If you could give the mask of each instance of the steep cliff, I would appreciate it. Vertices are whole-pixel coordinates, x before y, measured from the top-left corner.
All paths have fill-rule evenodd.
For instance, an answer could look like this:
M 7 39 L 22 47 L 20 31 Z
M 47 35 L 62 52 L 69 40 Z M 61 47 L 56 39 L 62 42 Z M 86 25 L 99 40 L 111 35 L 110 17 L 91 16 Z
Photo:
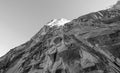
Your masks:
M 0 58 L 0 73 L 120 73 L 120 1 L 118 1 L 118 3 L 111 8 L 104 10 L 87 14 L 79 17 L 70 21 L 71 20 L 63 19 L 55 19 L 43 26 L 38 33 L 33 36 L 29 41 L 19 46 L 12 49 L 6 54 Z

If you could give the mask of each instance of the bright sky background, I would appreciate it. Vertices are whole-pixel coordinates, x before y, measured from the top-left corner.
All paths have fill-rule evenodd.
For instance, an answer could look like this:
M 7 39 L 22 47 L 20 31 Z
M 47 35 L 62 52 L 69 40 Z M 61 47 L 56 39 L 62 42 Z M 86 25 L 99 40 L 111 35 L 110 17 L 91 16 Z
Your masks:
M 4 55 L 7 52 L 11 49 L 29 40 L 33 35 L 37 33 L 44 24 L 55 18 L 64 18 L 69 19 L 71 20 L 80 16 L 87 13 L 96 11 L 107 8 L 108 7 L 116 3 L 118 1 L 116 0 L 0 0 L 0 56 Z

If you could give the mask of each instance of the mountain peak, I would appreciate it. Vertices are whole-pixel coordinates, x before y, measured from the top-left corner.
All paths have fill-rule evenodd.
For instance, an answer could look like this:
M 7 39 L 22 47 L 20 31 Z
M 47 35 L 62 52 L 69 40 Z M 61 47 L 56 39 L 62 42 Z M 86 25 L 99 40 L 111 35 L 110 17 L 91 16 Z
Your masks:
M 68 20 L 64 18 L 51 20 L 50 22 L 41 28 L 39 32 L 28 41 L 25 43 L 21 45 L 10 50 L 7 54 L 0 58 L 0 73 L 120 73 L 120 23 L 120 0 L 116 3 L 115 8 L 103 10 L 96 12 L 90 13 L 79 17 L 73 20 Z M 54 27 L 54 26 L 58 26 L 58 27 Z M 61 27 L 59 28 L 59 26 L 63 26 Z
M 54 19 L 50 22 L 47 24 L 45 24 L 51 27 L 56 25 L 57 26 L 62 26 L 66 23 L 67 23 L 71 21 L 64 18 L 60 18 L 62 19 Z

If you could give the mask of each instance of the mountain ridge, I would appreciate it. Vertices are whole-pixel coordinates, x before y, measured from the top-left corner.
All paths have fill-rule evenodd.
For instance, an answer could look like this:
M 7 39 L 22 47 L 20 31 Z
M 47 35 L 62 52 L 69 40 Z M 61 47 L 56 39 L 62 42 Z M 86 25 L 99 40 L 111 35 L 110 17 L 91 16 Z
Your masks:
M 61 19 L 55 19 L 48 23 L 43 26 L 38 33 L 33 36 L 30 40 L 23 44 L 10 50 L 8 53 L 1 57 L 0 58 L 0 73 L 120 73 L 120 54 L 119 56 L 120 50 L 119 51 L 120 43 L 120 24 L 120 16 L 119 1 L 113 7 L 108 9 L 95 12 L 84 15 L 72 20 L 68 20 L 63 18 Z

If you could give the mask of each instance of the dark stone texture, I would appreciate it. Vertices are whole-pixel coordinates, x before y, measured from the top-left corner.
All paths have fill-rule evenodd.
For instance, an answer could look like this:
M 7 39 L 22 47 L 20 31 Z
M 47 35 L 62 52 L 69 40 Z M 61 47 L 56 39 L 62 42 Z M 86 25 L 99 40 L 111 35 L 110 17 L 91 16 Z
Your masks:
M 47 24 L 53 23 L 50 25 L 46 25 L 34 36 L 27 42 L 19 46 L 12 49 L 6 54 L 0 58 L 0 73 L 120 73 L 120 9 L 119 5 L 120 3 L 118 3 L 111 8 L 104 10 L 87 14 L 79 17 L 68 22 L 63 24 L 57 22 L 64 21 L 64 22 L 68 20 L 63 19 L 59 19 L 54 22 L 53 21 Z

